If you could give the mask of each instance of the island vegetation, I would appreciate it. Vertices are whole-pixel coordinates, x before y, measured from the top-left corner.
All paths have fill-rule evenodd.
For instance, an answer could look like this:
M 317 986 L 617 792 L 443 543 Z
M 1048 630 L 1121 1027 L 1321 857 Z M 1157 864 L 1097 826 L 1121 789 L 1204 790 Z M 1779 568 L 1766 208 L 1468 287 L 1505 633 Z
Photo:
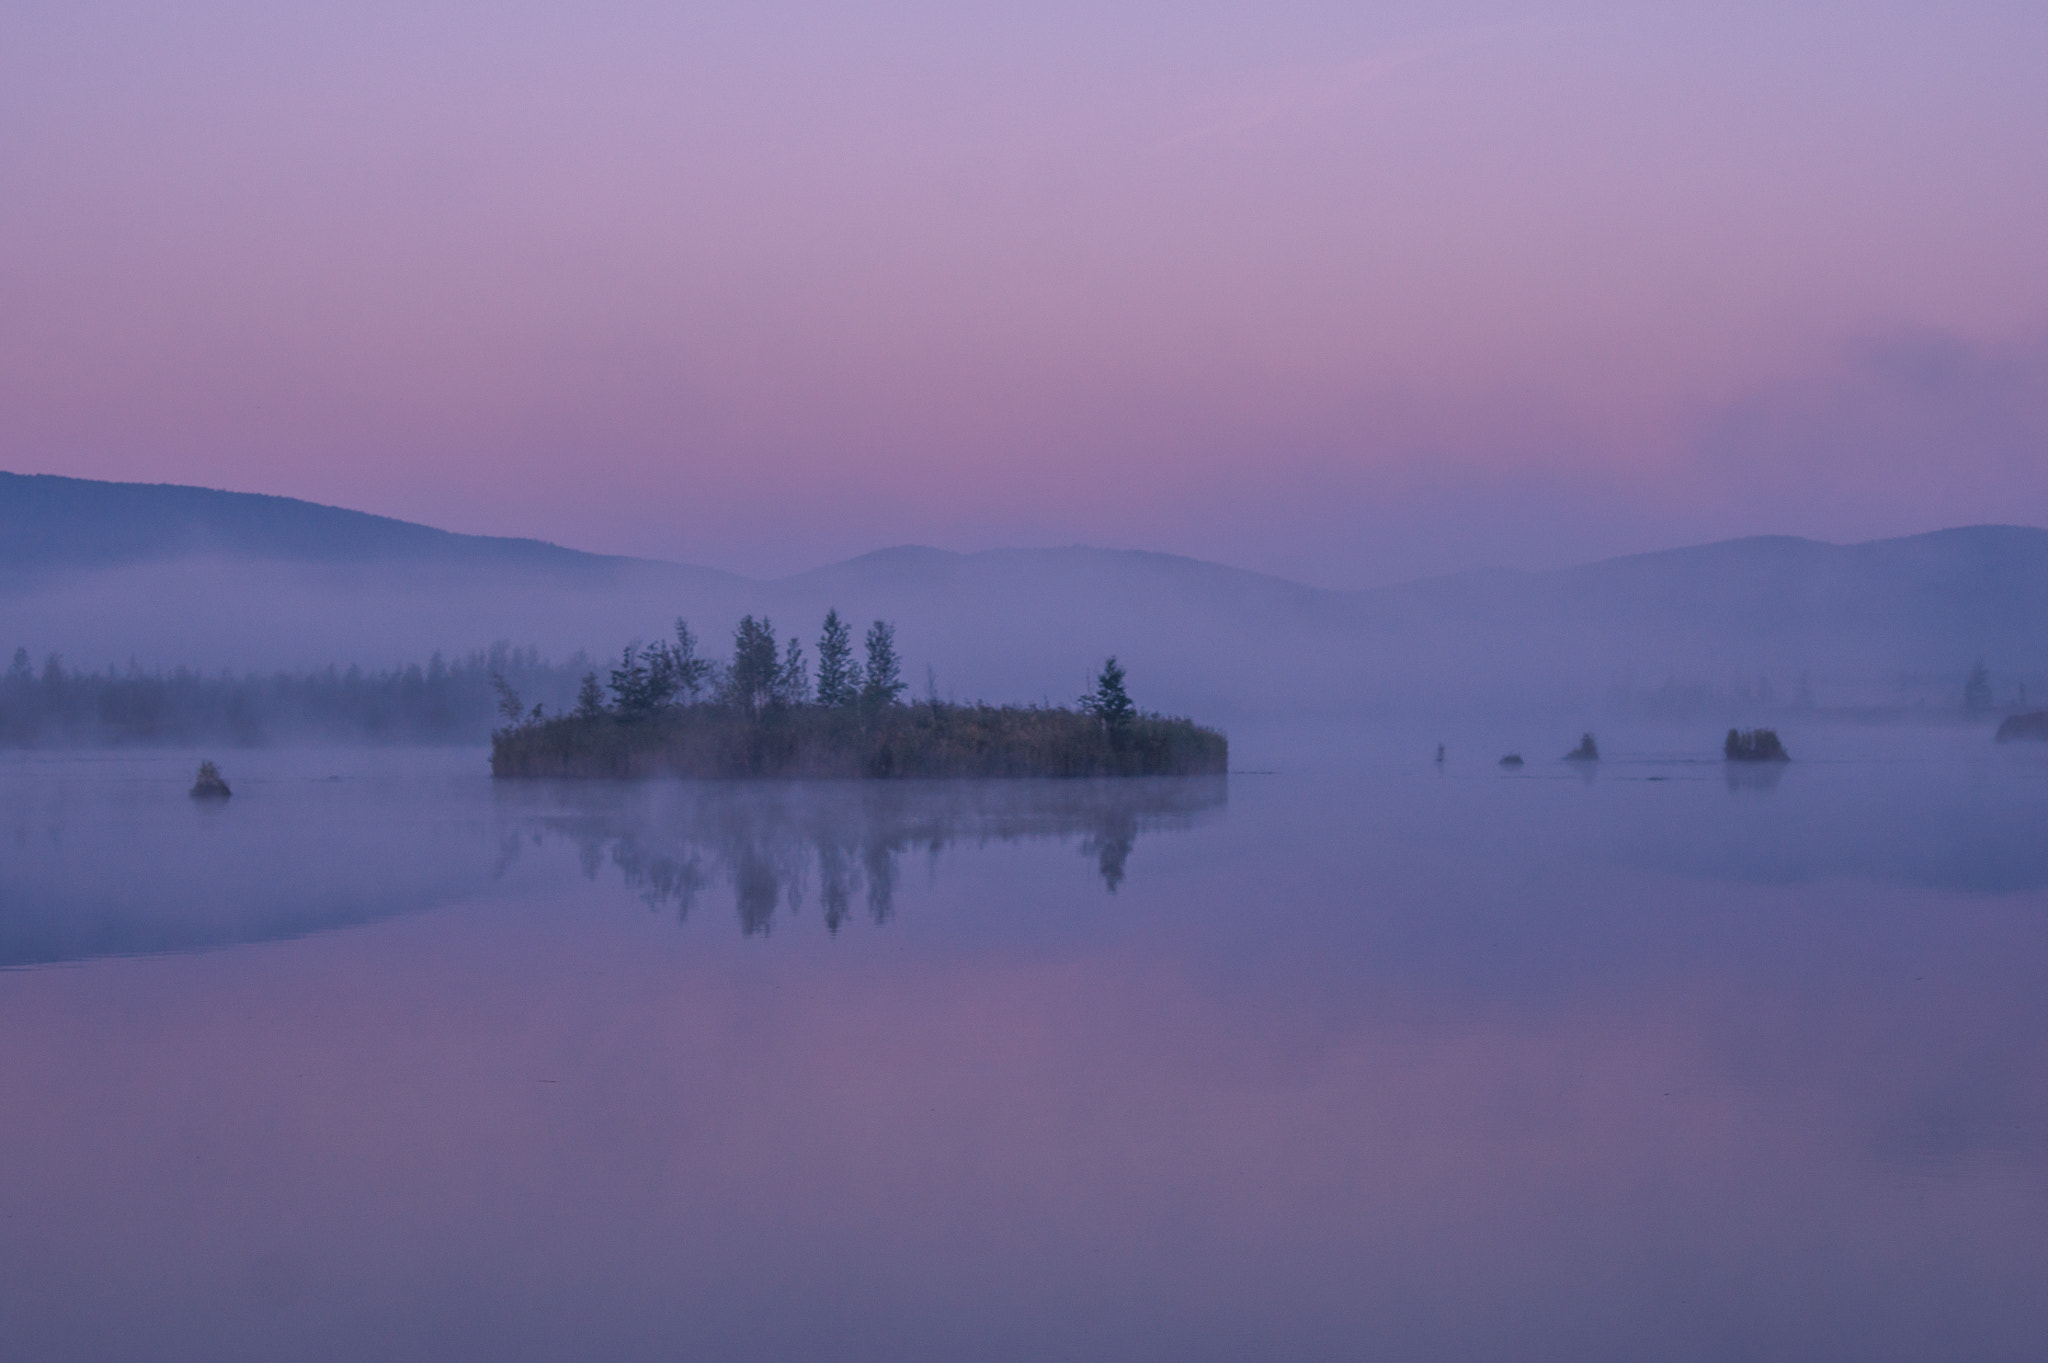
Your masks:
M 1775 730 L 1765 728 L 1745 731 L 1731 728 L 1724 739 L 1724 758 L 1730 762 L 1763 763 L 1790 761 L 1788 754 Z
M 492 771 L 499 777 L 838 777 L 843 778 L 1160 776 L 1222 773 L 1228 766 L 1225 736 L 1187 720 L 1140 711 L 1127 692 L 1124 670 L 1113 656 L 1105 662 L 1091 690 L 1072 707 L 954 702 L 940 699 L 934 682 L 924 698 L 908 701 L 891 623 L 876 620 L 865 633 L 863 657 L 856 658 L 851 629 L 835 610 L 828 613 L 818 640 L 815 677 L 800 639 L 779 644 L 771 621 L 747 616 L 737 625 L 729 659 L 703 657 L 688 623 L 677 620 L 673 637 L 648 647 L 628 646 L 604 683 L 593 670 L 583 678 L 573 711 L 550 716 L 540 704 L 528 709 L 511 683 L 498 679 L 502 726 L 492 735 Z

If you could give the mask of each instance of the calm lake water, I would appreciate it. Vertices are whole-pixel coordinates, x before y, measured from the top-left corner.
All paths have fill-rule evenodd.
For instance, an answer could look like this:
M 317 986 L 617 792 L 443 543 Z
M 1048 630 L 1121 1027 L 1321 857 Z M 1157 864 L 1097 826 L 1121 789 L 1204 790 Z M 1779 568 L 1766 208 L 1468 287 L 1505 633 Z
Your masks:
M 2048 1357 L 2048 749 L 1993 748 L 1984 730 L 1787 729 L 1791 768 L 1730 780 L 1707 733 L 1602 733 L 1610 760 L 1584 775 L 1544 756 L 1510 776 L 1491 762 L 1516 735 L 1460 739 L 1439 771 L 1434 735 L 1239 736 L 1228 781 L 913 786 L 492 785 L 479 752 L 215 752 L 238 793 L 224 808 L 185 798 L 197 754 L 19 754 L 0 759 L 0 1353 L 11 1359 L 1798 1359 L 2025 1359 Z

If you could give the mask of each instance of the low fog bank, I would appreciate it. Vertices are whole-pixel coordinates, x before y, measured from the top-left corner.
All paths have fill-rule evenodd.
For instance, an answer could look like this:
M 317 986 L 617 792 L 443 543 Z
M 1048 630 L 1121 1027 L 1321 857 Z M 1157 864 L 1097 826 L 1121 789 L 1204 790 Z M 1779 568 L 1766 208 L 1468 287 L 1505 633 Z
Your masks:
M 475 752 L 417 749 L 395 752 L 275 750 L 239 755 L 225 765 L 237 793 L 232 801 L 204 802 L 185 797 L 201 750 L 116 754 L 9 754 L 0 768 L 0 945 L 0 970 L 99 957 L 199 951 L 243 943 L 279 940 L 418 913 L 472 896 L 489 885 L 503 852 L 489 808 L 463 795 L 481 782 Z
M 179 666 L 208 673 L 343 677 L 354 666 L 396 695 L 416 667 L 423 686 L 439 653 L 459 722 L 357 724 L 334 737 L 479 741 L 490 728 L 489 651 L 515 641 L 527 699 L 565 707 L 583 670 L 604 672 L 626 643 L 664 638 L 682 616 L 717 657 L 743 613 L 766 617 L 813 648 L 825 610 L 836 607 L 858 630 L 874 618 L 893 620 L 911 693 L 965 701 L 1071 703 L 1110 653 L 1121 658 L 1140 706 L 1234 727 L 1284 718 L 1452 720 L 1462 716 L 1552 716 L 1575 723 L 1638 717 L 1758 724 L 1783 715 L 1989 718 L 2048 698 L 2048 531 L 1986 527 L 1845 548 L 1787 539 L 1751 540 L 1621 560 L 1556 574 L 1480 573 L 1367 592 L 1333 592 L 1169 555 L 1082 549 L 974 553 L 894 549 L 779 582 L 757 583 L 692 569 L 629 562 L 602 576 L 430 563 L 271 563 L 214 556 L 44 576 L 0 595 L 0 658 L 25 647 L 39 676 L 54 652 L 67 670 L 170 675 Z M 288 718 L 292 685 L 276 685 L 278 720 L 257 725 L 258 737 L 310 729 Z M 1989 687 L 1967 688 L 1980 661 Z
M 9 754 L 0 766 L 0 970 L 107 956 L 186 952 L 299 937 L 562 884 L 564 876 L 621 885 L 643 904 L 678 922 L 716 914 L 754 936 L 803 913 L 834 934 L 850 923 L 888 924 L 904 899 L 935 877 L 942 853 L 983 854 L 994 844 L 1051 844 L 1081 858 L 1106 895 L 1120 891 L 1142 841 L 1215 823 L 1227 810 L 1227 780 L 848 782 L 493 784 L 473 750 L 374 751 L 279 747 L 225 761 L 235 798 L 207 803 L 184 796 L 201 749 L 111 754 Z
M 620 890 L 665 918 L 749 934 L 886 925 L 955 868 L 1006 883 L 1020 866 L 1007 849 L 1031 846 L 1070 866 L 1062 885 L 1095 887 L 1073 902 L 1090 912 L 1158 887 L 1174 856 L 1199 852 L 1202 885 L 1224 864 L 1270 906 L 1354 891 L 1361 871 L 1435 911 L 1392 915 L 1405 925 L 1368 954 L 1467 962 L 1471 940 L 1516 943 L 1516 960 L 1553 963 L 1572 979 L 1618 938 L 1637 942 L 1645 903 L 1622 895 L 1592 935 L 1563 939 L 1554 906 L 1623 867 L 1685 882 L 1843 886 L 1862 912 L 1869 887 L 1912 884 L 1981 895 L 2038 895 L 2048 884 L 2048 746 L 1993 747 L 1945 725 L 1788 727 L 1794 763 L 1768 772 L 1735 772 L 1716 759 L 1714 731 L 1696 723 L 1620 722 L 1599 731 L 1602 760 L 1592 767 L 1561 760 L 1578 735 L 1556 719 L 1445 724 L 1257 724 L 1237 737 L 1245 769 L 1227 778 L 1112 781 L 492 783 L 476 749 L 160 749 L 147 752 L 6 753 L 0 772 L 0 969 L 105 956 L 197 951 L 376 922 L 469 902 L 559 894 L 578 882 Z M 201 755 L 220 756 L 235 797 L 195 802 L 185 794 Z M 1392 920 L 1371 912 L 1327 918 L 1317 930 L 1372 934 Z M 1448 867 L 1473 869 L 1484 890 L 1443 899 Z M 1504 771 L 1496 758 L 1505 750 L 1526 753 L 1526 767 Z
M 1844 723 L 1825 717 L 1793 717 L 1780 729 L 1793 761 L 1752 767 L 1721 760 L 1723 728 L 1702 721 L 1609 719 L 1597 725 L 1598 763 L 1565 760 L 1584 730 L 1561 717 L 1467 715 L 1436 722 L 1257 723 L 1232 731 L 1231 818 L 1298 798 L 1291 837 L 1304 846 L 1368 846 L 1382 898 L 1436 904 L 1442 911 L 1409 917 L 1418 936 L 1436 932 L 1453 955 L 1483 940 L 1499 960 L 1550 961 L 1569 973 L 1605 956 L 1619 940 L 1641 941 L 1645 913 L 1687 920 L 1667 892 L 1684 883 L 1817 888 L 1873 913 L 1885 899 L 1878 886 L 1917 886 L 1982 896 L 2017 896 L 2021 913 L 2038 913 L 2048 882 L 2048 744 L 1992 744 L 1985 731 L 1943 722 Z M 1574 940 L 1561 924 L 1609 895 L 1623 868 L 1670 878 L 1620 898 L 1598 930 Z M 1462 905 L 1443 902 L 1441 881 L 1400 876 L 1400 864 L 1425 859 L 1481 877 L 1485 889 Z M 1705 916 L 1682 922 L 1681 938 L 1719 916 L 1731 901 L 1716 897 Z M 1767 902 L 1771 915 L 1795 903 L 1805 913 L 1818 899 Z M 1504 769 L 1498 760 L 1510 752 L 1525 756 L 1524 766 Z M 1465 915 L 1480 901 L 1489 905 L 1482 922 Z

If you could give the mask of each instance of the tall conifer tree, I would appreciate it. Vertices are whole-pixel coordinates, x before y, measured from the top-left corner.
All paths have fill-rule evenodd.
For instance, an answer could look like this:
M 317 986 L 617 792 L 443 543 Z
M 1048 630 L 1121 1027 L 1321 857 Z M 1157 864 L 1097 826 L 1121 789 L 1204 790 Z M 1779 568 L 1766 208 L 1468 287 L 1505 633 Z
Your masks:
M 586 719 L 594 718 L 604 713 L 605 707 L 603 689 L 595 672 L 587 672 L 582 680 L 577 695 L 576 715 Z
M 776 690 L 779 703 L 790 706 L 801 706 L 808 703 L 810 696 L 810 681 L 807 661 L 799 638 L 793 633 L 787 641 L 778 677 Z
M 735 630 L 733 655 L 725 674 L 724 702 L 751 715 L 757 715 L 776 698 L 781 669 L 777 645 L 771 621 L 746 615 Z
M 680 698 L 686 703 L 694 703 L 710 677 L 711 662 L 697 655 L 697 640 L 684 619 L 679 616 L 675 622 L 674 643 L 658 643 L 647 650 L 649 669 L 661 678 L 665 686 L 665 698 Z
M 900 663 L 894 645 L 894 628 L 889 622 L 876 620 L 866 634 L 866 666 L 861 698 L 869 708 L 878 709 L 893 705 L 906 686 L 900 675 Z
M 825 617 L 818 647 L 816 701 L 820 706 L 837 708 L 851 705 L 858 697 L 860 679 L 854 662 L 850 631 L 834 608 Z
M 1113 744 L 1120 745 L 1131 729 L 1137 710 L 1125 688 L 1125 672 L 1113 655 L 1106 661 L 1097 679 L 1095 689 L 1082 699 L 1083 708 L 1093 714 L 1102 722 Z

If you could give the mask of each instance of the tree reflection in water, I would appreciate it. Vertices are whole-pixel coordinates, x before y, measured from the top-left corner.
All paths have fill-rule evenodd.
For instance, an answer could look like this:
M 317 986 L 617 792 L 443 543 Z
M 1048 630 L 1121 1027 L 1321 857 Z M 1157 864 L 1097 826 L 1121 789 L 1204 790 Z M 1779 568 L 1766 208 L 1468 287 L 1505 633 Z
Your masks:
M 518 825 L 505 842 L 509 859 L 527 835 L 571 841 L 587 878 L 596 879 L 609 864 L 646 903 L 686 919 L 719 886 L 730 888 L 743 934 L 767 933 L 781 910 L 796 912 L 815 895 L 827 930 L 835 934 L 860 908 L 878 925 L 892 918 L 903 857 L 919 849 L 933 858 L 951 845 L 1042 840 L 1077 843 L 1082 855 L 1093 858 L 1106 889 L 1114 893 L 1125 878 L 1129 859 L 1141 832 L 1188 828 L 1222 810 L 1228 798 L 1225 777 L 1080 781 L 962 781 L 883 783 L 541 783 L 502 788 L 501 805 Z

